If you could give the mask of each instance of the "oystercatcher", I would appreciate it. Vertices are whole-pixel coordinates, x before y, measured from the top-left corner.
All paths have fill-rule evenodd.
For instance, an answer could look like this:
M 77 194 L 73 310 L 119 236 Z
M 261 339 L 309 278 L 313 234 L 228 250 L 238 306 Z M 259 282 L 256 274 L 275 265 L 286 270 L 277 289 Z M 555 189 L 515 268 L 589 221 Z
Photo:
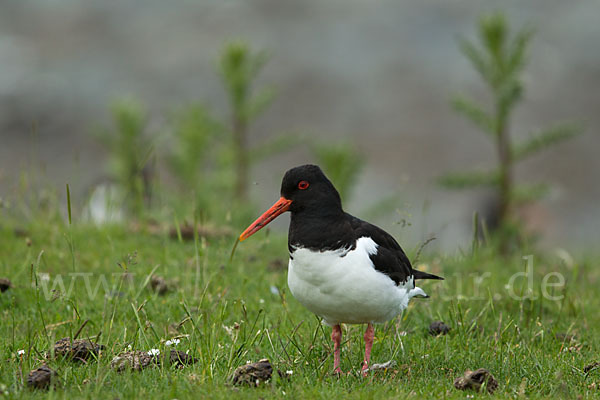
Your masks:
M 373 324 L 385 322 L 399 315 L 407 306 L 411 297 L 428 297 L 423 290 L 415 285 L 416 279 L 444 279 L 438 276 L 413 269 L 409 260 L 400 246 L 392 236 L 380 228 L 344 212 L 339 194 L 333 185 L 317 165 L 304 165 L 288 170 L 283 177 L 281 188 L 281 198 L 242 233 L 238 240 L 243 241 L 261 229 L 283 212 L 291 211 L 291 221 L 289 226 L 288 245 L 290 259 L 288 269 L 288 285 L 294 297 L 309 310 L 321 317 L 326 324 L 332 326 L 332 339 L 334 343 L 334 372 L 341 373 L 340 364 L 341 323 L 354 324 L 368 324 L 364 335 L 365 355 L 362 370 L 365 374 L 369 364 L 374 335 Z

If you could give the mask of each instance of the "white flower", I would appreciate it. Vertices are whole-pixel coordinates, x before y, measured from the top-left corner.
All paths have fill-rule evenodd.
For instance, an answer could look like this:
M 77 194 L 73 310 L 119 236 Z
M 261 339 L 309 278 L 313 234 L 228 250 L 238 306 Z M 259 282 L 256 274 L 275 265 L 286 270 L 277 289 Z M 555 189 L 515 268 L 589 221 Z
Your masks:
M 17 354 L 20 356 L 24 355 L 25 354 L 25 350 L 23 349 L 19 350 L 18 350 Z
M 266 303 L 265 302 L 265 300 L 261 298 L 260 300 L 259 298 L 259 303 L 262 304 Z
M 132 350 L 132 346 L 130 343 L 127 347 L 127 348 L 130 352 Z
M 292 375 L 293 374 L 293 370 L 287 370 L 286 373 L 288 375 Z
M 180 339 L 174 338 L 176 339 L 168 340 L 164 343 L 168 346 L 175 345 L 176 345 L 180 343 Z
M 151 350 L 147 352 L 147 354 L 152 356 L 156 356 L 160 355 L 160 350 L 158 349 L 151 349 Z

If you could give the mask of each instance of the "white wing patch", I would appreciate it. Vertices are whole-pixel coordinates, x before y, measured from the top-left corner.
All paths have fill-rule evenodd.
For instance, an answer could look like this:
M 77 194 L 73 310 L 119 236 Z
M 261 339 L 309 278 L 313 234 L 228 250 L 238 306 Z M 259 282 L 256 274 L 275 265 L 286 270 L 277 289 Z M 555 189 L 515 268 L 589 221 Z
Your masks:
M 371 239 L 371 238 L 366 237 L 362 237 L 357 240 L 356 246 L 356 250 L 361 251 L 361 247 L 362 248 L 366 251 L 368 255 L 372 255 L 377 253 L 378 244 Z

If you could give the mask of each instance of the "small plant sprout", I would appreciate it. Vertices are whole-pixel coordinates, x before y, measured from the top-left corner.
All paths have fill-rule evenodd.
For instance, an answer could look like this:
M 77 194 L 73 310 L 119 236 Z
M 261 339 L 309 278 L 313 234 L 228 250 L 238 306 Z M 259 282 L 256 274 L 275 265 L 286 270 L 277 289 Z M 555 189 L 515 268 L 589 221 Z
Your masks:
M 172 129 L 173 139 L 173 148 L 168 160 L 171 170 L 185 187 L 190 187 L 197 192 L 203 187 L 206 187 L 206 170 L 210 163 L 214 162 L 215 154 L 214 150 L 223 132 L 223 126 L 213 117 L 208 109 L 202 105 L 193 105 L 175 115 Z
M 493 141 L 497 155 L 497 167 L 488 171 L 475 171 L 452 173 L 439 177 L 439 184 L 452 189 L 461 189 L 477 187 L 490 187 L 495 189 L 498 199 L 497 222 L 500 248 L 505 254 L 509 248 L 509 244 L 519 237 L 521 229 L 514 215 L 515 208 L 520 205 L 537 200 L 547 192 L 547 186 L 542 183 L 524 185 L 516 183 L 514 174 L 515 164 L 545 148 L 560 143 L 581 133 L 583 129 L 572 124 L 559 124 L 530 134 L 529 138 L 514 144 L 510 134 L 512 117 L 516 105 L 522 100 L 524 91 L 522 74 L 527 62 L 528 47 L 532 36 L 532 30 L 522 29 L 511 37 L 507 20 L 502 13 L 495 13 L 481 18 L 479 22 L 479 32 L 480 47 L 466 39 L 460 42 L 461 50 L 485 83 L 491 93 L 492 103 L 489 111 L 478 102 L 458 95 L 452 101 L 453 108 L 472 122 Z
M 269 89 L 263 89 L 254 94 L 252 87 L 267 60 L 267 53 L 260 51 L 254 52 L 250 49 L 249 45 L 242 41 L 235 41 L 227 44 L 220 58 L 219 70 L 228 95 L 231 109 L 231 130 L 233 137 L 233 144 L 235 164 L 235 195 L 238 200 L 247 200 L 249 181 L 248 174 L 251 161 L 248 139 L 249 124 L 271 103 L 273 96 L 273 91 Z
M 101 137 L 110 154 L 110 165 L 113 176 L 123 193 L 129 212 L 134 216 L 140 216 L 145 206 L 149 204 L 152 193 L 153 175 L 153 167 L 150 162 L 153 151 L 153 147 L 147 137 L 146 128 L 146 117 L 140 105 L 132 100 L 121 100 L 112 107 L 114 123 L 113 131 L 104 132 Z

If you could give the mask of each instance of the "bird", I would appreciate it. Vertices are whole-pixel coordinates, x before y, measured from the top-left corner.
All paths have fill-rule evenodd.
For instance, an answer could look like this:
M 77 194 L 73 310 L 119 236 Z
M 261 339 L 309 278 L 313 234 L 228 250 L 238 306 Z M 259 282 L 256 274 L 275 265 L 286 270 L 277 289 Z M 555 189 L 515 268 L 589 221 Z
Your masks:
M 396 240 L 387 232 L 344 211 L 339 193 L 318 165 L 306 164 L 289 169 L 284 175 L 281 186 L 280 197 L 276 202 L 241 233 L 238 240 L 243 241 L 257 232 L 284 212 L 291 212 L 288 236 L 289 260 L 287 282 L 292 295 L 306 308 L 321 318 L 324 323 L 332 327 L 331 339 L 334 345 L 334 373 L 342 375 L 340 355 L 342 335 L 341 324 L 368 324 L 364 335 L 365 351 L 361 370 L 364 376 L 368 371 L 374 336 L 373 324 L 386 322 L 398 316 L 408 305 L 409 300 L 414 297 L 429 297 L 424 291 L 415 285 L 415 279 L 444 279 L 439 276 L 413 269 L 407 256 Z

